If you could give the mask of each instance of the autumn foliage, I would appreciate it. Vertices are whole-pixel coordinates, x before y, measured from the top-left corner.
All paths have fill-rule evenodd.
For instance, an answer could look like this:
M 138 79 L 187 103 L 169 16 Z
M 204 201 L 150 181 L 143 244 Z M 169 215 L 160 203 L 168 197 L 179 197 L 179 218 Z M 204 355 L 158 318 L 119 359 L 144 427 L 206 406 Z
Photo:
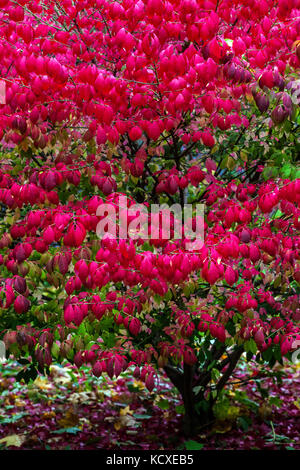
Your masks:
M 90 0 L 0 1 L 0 68 L 2 85 L 6 84 L 5 103 L 0 105 L 1 162 L 0 175 L 1 227 L 0 238 L 1 288 L 0 332 L 9 352 L 20 358 L 31 358 L 25 368 L 47 370 L 52 361 L 69 360 L 77 365 L 90 364 L 93 375 L 118 376 L 129 367 L 153 391 L 158 371 L 163 369 L 184 397 L 187 433 L 192 432 L 199 420 L 204 422 L 244 351 L 248 358 L 273 365 L 284 356 L 290 357 L 300 341 L 299 203 L 300 199 L 299 139 L 300 0 L 210 0 Z M 152 203 L 205 203 L 204 244 L 198 251 L 186 250 L 187 239 L 168 239 L 161 229 L 156 239 L 122 237 L 98 239 L 97 226 L 104 216 L 96 212 L 104 203 L 112 206 L 120 217 L 135 218 L 129 208 L 137 202 L 148 207 Z M 128 207 L 120 207 L 120 197 L 127 195 Z

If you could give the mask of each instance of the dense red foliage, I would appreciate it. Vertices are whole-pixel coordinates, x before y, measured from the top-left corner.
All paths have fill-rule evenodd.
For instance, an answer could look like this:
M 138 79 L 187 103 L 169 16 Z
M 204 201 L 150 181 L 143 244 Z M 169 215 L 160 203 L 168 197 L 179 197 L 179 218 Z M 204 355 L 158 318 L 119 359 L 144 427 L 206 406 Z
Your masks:
M 43 1 L 0 1 L 0 68 L 2 80 L 6 82 L 6 103 L 0 106 L 0 129 L 4 154 L 0 174 L 0 199 L 5 215 L 0 245 L 2 310 L 6 345 L 16 354 L 30 353 L 42 367 L 51 363 L 51 356 L 72 358 L 78 366 L 89 362 L 96 377 L 105 370 L 112 378 L 132 364 L 151 391 L 155 384 L 154 363 L 163 368 L 168 363 L 193 365 L 197 362 L 200 340 L 215 339 L 229 347 L 248 344 L 251 337 L 261 353 L 279 345 L 282 356 L 292 351 L 294 342 L 300 339 L 299 318 L 299 236 L 300 179 L 279 178 L 266 181 L 234 178 L 223 180 L 214 147 L 230 134 L 251 133 L 253 102 L 264 116 L 263 124 L 272 131 L 275 125 L 294 117 L 295 106 L 289 84 L 299 70 L 300 0 L 259 1 L 205 0 Z M 134 184 L 145 190 L 143 201 L 147 204 L 164 200 L 184 202 L 185 191 L 192 189 L 196 194 L 194 201 L 206 201 L 205 244 L 198 252 L 186 251 L 186 240 L 167 240 L 161 232 L 160 238 L 145 245 L 141 239 L 97 239 L 96 228 L 102 217 L 95 213 L 104 202 L 117 208 L 120 195 L 129 194 L 128 207 L 122 207 L 122 217 L 135 201 Z M 48 300 L 41 293 L 41 286 L 55 286 L 57 300 L 51 311 L 44 306 Z M 94 325 L 100 320 L 102 330 L 95 326 L 95 337 L 75 333 L 85 319 Z M 239 172 L 247 171 L 251 156 L 238 166 Z M 197 146 L 203 150 L 199 158 L 190 157 Z M 275 107 L 268 101 L 273 92 L 276 96 Z M 102 333 L 109 329 L 109 342 Z

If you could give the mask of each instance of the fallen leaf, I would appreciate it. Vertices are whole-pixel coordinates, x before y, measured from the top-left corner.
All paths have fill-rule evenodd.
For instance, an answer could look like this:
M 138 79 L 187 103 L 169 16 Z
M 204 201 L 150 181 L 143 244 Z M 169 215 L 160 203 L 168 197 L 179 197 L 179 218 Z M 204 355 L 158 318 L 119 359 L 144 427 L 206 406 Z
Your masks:
M 135 427 L 139 426 L 135 418 L 128 414 L 125 414 L 127 415 L 116 417 L 112 417 L 114 416 L 104 418 L 104 421 L 112 422 L 116 431 L 118 431 L 122 428 L 129 427 Z
M 64 416 L 64 417 L 57 421 L 60 427 L 65 428 L 69 428 L 76 427 L 79 423 L 79 417 L 73 409 L 68 409 L 70 410 L 67 410 Z
M 129 415 L 124 415 L 126 416 L 121 416 L 115 420 L 114 424 L 114 428 L 118 431 L 122 428 L 127 427 L 135 427 L 136 425 L 136 421 L 133 417 Z
M 6 447 L 12 446 L 19 447 L 25 442 L 26 438 L 24 435 L 20 435 L 14 434 L 1 439 L 0 441 L 0 445 L 2 443 L 6 445 Z
M 64 427 L 63 429 L 52 431 L 55 434 L 61 434 L 65 433 L 76 434 L 81 431 L 81 429 L 77 427 Z
M 90 392 L 82 391 L 80 392 L 75 392 L 70 395 L 69 400 L 70 401 L 75 404 L 81 403 L 82 404 L 90 404 L 96 401 L 96 395 L 94 392 Z
M 141 389 L 139 390 L 143 390 L 145 389 L 145 385 L 142 381 L 136 380 L 133 381 L 135 387 Z
M 127 407 L 121 409 L 120 412 L 120 416 L 126 416 L 128 414 L 132 415 L 134 411 L 132 409 L 131 411 L 129 406 L 125 406 Z
M 272 415 L 272 408 L 269 404 L 264 402 L 259 408 L 258 411 L 260 418 L 263 420 L 269 419 Z
M 54 418 L 56 415 L 54 411 L 49 411 L 51 412 L 47 412 L 43 413 L 42 417 L 44 418 L 42 419 L 47 419 Z
M 55 365 L 51 365 L 50 370 L 51 377 L 53 378 L 54 382 L 59 384 L 63 384 L 63 385 L 72 381 L 72 379 L 69 373 L 72 369 L 65 367 L 60 367 Z
M 16 407 L 25 407 L 27 404 L 28 403 L 24 400 L 22 400 L 18 398 L 16 398 L 15 403 L 14 403 Z
M 220 434 L 224 434 L 228 432 L 232 429 L 232 424 L 233 423 L 224 421 L 225 422 L 220 422 L 215 425 L 212 430 L 215 433 Z
M 52 388 L 52 386 L 48 381 L 46 378 L 38 377 L 37 377 L 34 382 L 33 382 L 35 386 L 42 390 L 48 390 Z

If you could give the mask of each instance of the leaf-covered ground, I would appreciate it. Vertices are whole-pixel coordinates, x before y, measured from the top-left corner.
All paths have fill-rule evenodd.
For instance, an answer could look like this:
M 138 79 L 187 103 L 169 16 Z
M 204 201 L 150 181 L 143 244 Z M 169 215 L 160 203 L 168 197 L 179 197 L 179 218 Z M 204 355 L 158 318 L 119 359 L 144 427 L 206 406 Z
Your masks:
M 53 366 L 50 377 L 38 376 L 35 381 L 27 385 L 16 381 L 14 377 L 18 370 L 14 363 L 0 367 L 0 449 L 126 449 L 130 450 L 169 449 L 173 450 L 179 448 L 202 449 L 300 449 L 300 368 L 296 366 L 278 370 L 276 375 L 283 374 L 282 383 L 278 383 L 261 371 L 253 369 L 250 373 L 253 380 L 249 382 L 249 371 L 242 368 L 227 389 L 226 396 L 215 408 L 216 421 L 209 427 L 203 428 L 195 439 L 188 442 L 181 433 L 182 405 L 175 391 L 167 380 L 161 377 L 158 387 L 150 395 L 143 384 L 128 375 L 115 381 L 92 377 L 86 369 L 79 374 L 72 368 Z

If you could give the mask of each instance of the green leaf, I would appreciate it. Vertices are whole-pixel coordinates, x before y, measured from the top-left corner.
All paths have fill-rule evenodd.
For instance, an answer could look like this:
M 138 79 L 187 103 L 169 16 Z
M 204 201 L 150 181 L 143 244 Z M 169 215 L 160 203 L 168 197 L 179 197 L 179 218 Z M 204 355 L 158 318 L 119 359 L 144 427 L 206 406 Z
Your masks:
M 252 419 L 246 416 L 241 416 L 237 418 L 237 424 L 242 430 L 246 432 L 249 428 L 249 427 L 252 423 Z
M 52 432 L 52 433 L 57 434 L 69 433 L 70 434 L 76 434 L 81 431 L 81 429 L 77 427 L 68 427 L 70 428 L 65 428 L 53 431 Z
M 213 368 L 211 371 L 211 375 L 214 382 L 217 382 L 221 374 L 220 373 L 218 369 Z
M 290 175 L 292 170 L 292 166 L 290 164 L 286 164 L 281 168 L 280 173 L 283 178 L 289 178 Z
M 3 424 L 9 424 L 14 423 L 30 413 L 26 412 L 20 412 L 7 417 L 3 416 L 0 416 L 0 423 Z
M 249 350 L 254 354 L 256 354 L 257 350 L 257 346 L 253 338 L 252 337 L 249 341 Z
M 185 409 L 184 405 L 177 405 L 175 408 L 176 413 L 180 414 L 184 414 L 185 413 Z
M 279 209 L 277 210 L 276 211 L 272 218 L 275 219 L 282 217 L 284 215 L 283 211 L 282 213 Z
M 138 414 L 134 413 L 133 416 L 134 418 L 139 419 L 149 419 L 153 416 L 150 415 L 144 414 Z
M 266 180 L 273 178 L 275 178 L 278 174 L 278 169 L 275 167 L 268 166 L 270 167 L 265 167 L 262 173 L 263 178 Z
M 279 397 L 271 396 L 269 399 L 270 406 L 271 405 L 275 405 L 277 407 L 281 407 L 281 406 L 283 402 Z
M 184 442 L 184 446 L 186 450 L 202 450 L 202 449 L 204 446 L 205 445 L 193 440 L 189 440 Z
M 79 335 L 82 335 L 86 333 L 87 331 L 86 332 L 86 327 L 84 322 L 82 322 L 78 328 L 78 330 L 77 330 Z
M 170 301 L 172 298 L 172 293 L 170 289 L 169 289 L 165 295 L 164 298 L 165 301 Z
M 234 40 L 228 38 L 224 39 L 224 40 L 229 47 L 232 47 L 233 43 L 233 41 Z
M 51 350 L 51 354 L 56 358 L 60 357 L 59 356 L 60 350 L 60 348 L 57 343 L 54 342 L 52 345 Z
M 158 400 L 160 401 L 155 404 L 161 409 L 164 410 L 168 410 L 169 408 L 169 400 L 165 399 L 160 399 L 162 400 Z

